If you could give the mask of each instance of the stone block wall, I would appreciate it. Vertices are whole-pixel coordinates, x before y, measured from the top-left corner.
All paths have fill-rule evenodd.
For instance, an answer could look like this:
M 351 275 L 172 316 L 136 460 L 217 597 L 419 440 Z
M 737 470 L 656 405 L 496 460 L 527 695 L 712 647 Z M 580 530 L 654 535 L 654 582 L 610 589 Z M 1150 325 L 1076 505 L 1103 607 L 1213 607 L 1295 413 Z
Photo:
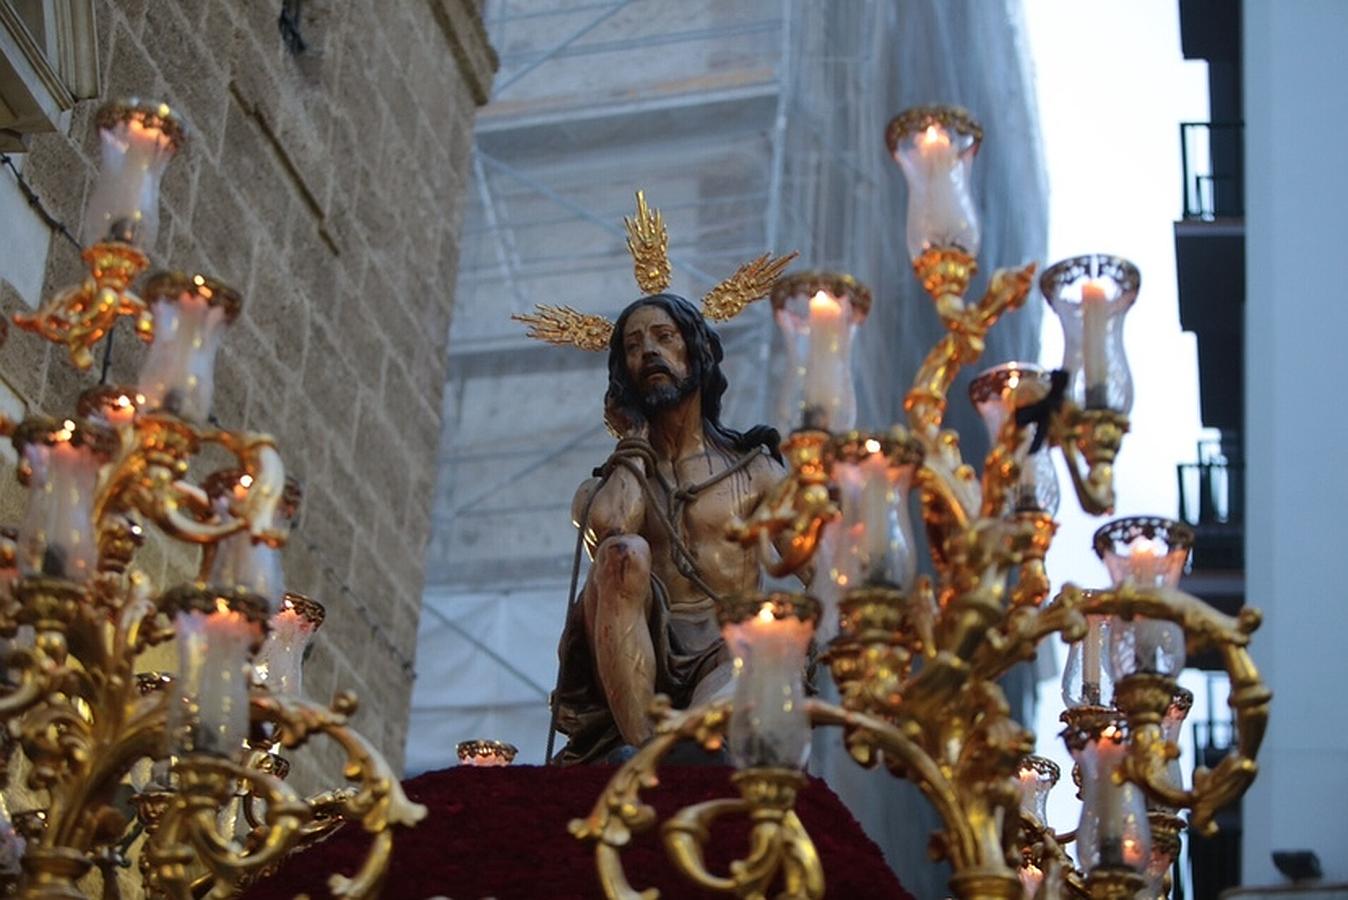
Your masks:
M 289 50 L 277 25 L 282 0 L 111 0 L 98 4 L 97 36 L 103 99 L 135 95 L 168 101 L 192 127 L 189 146 L 170 166 L 163 183 L 160 231 L 151 267 L 201 271 L 239 288 L 245 311 L 225 338 L 218 362 L 214 415 L 225 428 L 272 432 L 306 494 L 299 527 L 286 551 L 287 585 L 323 601 L 329 614 L 306 668 L 306 694 L 325 700 L 338 688 L 354 689 L 363 701 L 355 723 L 397 765 L 401 765 L 433 490 L 464 191 L 476 108 L 485 102 L 496 62 L 481 25 L 479 0 L 309 0 L 302 4 L 304 51 Z M 22 174 L 50 211 L 76 233 L 98 154 L 93 115 L 102 100 L 78 104 L 65 133 L 32 137 L 20 162 Z M 71 367 L 63 349 L 13 329 L 0 354 L 0 408 L 8 414 L 69 411 L 80 391 L 99 380 L 99 366 L 83 374 Z M 82 276 L 77 248 L 53 233 L 38 293 L 0 278 L 0 311 L 8 317 Z M 143 552 L 148 573 L 161 586 L 192 575 L 196 553 L 160 543 Z M 111 342 L 110 383 L 133 383 L 144 352 L 123 321 Z M 0 521 L 16 522 L 24 498 L 8 475 L 0 481 Z M 17 232 L 46 228 L 35 215 L 0 220 L 0 244 L 16 245 Z M 336 772 L 336 753 L 320 750 L 314 762 L 295 761 L 302 780 Z

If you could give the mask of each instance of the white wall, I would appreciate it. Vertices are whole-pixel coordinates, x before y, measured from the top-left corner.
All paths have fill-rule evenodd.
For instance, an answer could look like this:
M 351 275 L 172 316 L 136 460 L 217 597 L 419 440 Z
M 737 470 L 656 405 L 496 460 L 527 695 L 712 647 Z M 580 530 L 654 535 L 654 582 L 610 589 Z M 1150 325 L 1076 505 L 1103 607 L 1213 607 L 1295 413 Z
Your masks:
M 1318 853 L 1328 879 L 1348 878 L 1348 659 L 1344 645 L 1348 607 L 1342 575 L 1348 479 L 1343 457 L 1348 438 L 1344 386 L 1348 371 L 1342 344 L 1348 334 L 1348 300 L 1343 291 L 1344 212 L 1348 207 L 1348 170 L 1342 158 L 1348 139 L 1348 60 L 1342 49 L 1348 37 L 1348 4 L 1338 0 L 1244 0 L 1247 221 L 1247 426 L 1248 474 L 1247 579 L 1249 603 L 1265 610 L 1265 626 L 1255 635 L 1258 658 L 1275 694 L 1271 727 L 1261 755 L 1261 775 L 1245 801 L 1243 866 L 1246 885 L 1282 882 L 1269 857 L 1274 849 L 1311 848 Z
M 0 253 L 0 279 L 9 282 L 29 306 L 37 307 L 44 276 L 51 232 L 27 203 L 11 172 L 6 167 L 0 173 L 0 224 L 4 229 L 4 246 Z M 22 154 L 9 154 L 21 172 L 26 158 Z

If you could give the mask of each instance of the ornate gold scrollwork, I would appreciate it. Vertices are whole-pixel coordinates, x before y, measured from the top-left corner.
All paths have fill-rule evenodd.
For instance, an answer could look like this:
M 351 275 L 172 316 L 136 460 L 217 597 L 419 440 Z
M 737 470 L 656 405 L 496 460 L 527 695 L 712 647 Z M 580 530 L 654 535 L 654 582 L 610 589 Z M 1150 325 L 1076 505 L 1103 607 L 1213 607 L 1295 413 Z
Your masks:
M 89 369 L 93 362 L 91 348 L 105 336 L 122 316 L 137 316 L 137 332 L 146 338 L 153 332 L 145 302 L 129 286 L 149 264 L 149 257 L 131 245 L 117 242 L 96 243 L 82 252 L 89 274 L 83 282 L 59 292 L 32 313 L 18 313 L 13 317 L 17 326 L 66 347 L 73 364 L 81 370 Z
M 1272 694 L 1261 678 L 1247 647 L 1262 618 L 1257 609 L 1246 607 L 1235 617 L 1224 615 L 1197 598 L 1173 588 L 1124 586 L 1115 590 L 1094 592 L 1080 605 L 1084 613 L 1117 615 L 1127 619 L 1138 616 L 1177 623 L 1184 629 L 1191 651 L 1210 646 L 1219 652 L 1230 680 L 1230 705 L 1234 711 L 1236 737 L 1231 750 L 1214 769 L 1199 768 L 1194 774 L 1193 788 L 1187 791 L 1170 784 L 1165 775 L 1165 764 L 1179 749 L 1164 739 L 1159 721 L 1176 690 L 1173 677 L 1140 672 L 1121 678 L 1116 685 L 1116 703 L 1129 720 L 1132 741 L 1123 771 L 1152 798 L 1170 807 L 1191 809 L 1190 826 L 1204 836 L 1216 832 L 1215 812 L 1245 793 L 1257 773 L 1256 757 L 1267 725 Z M 1069 585 L 1063 595 L 1078 591 Z
M 802 430 L 792 433 L 781 445 L 789 467 L 789 473 L 771 489 L 746 521 L 733 523 L 729 532 L 732 539 L 759 548 L 761 562 L 772 575 L 782 577 L 796 572 L 809 563 L 816 551 L 824 526 L 838 516 L 838 508 L 831 495 L 829 487 L 829 470 L 833 454 L 832 438 L 826 431 Z

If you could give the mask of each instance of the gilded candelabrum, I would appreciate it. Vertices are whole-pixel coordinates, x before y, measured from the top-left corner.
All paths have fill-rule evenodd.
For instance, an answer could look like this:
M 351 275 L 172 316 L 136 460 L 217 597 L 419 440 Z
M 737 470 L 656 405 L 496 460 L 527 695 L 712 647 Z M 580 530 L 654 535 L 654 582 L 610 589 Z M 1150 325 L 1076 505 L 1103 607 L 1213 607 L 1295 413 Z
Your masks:
M 848 345 L 871 300 L 850 278 L 812 273 L 779 281 L 772 300 L 792 361 L 782 393 L 800 428 L 782 444 L 789 472 L 753 514 L 730 530 L 777 576 L 796 571 L 828 586 L 822 613 L 806 595 L 762 595 L 725 601 L 721 619 L 736 660 L 736 697 L 681 712 L 656 701 L 656 736 L 616 773 L 589 816 L 571 823 L 575 836 L 595 842 L 600 881 L 609 898 L 654 897 L 631 886 L 619 853 L 633 835 L 656 824 L 639 791 L 656 784 L 658 762 L 678 740 L 694 740 L 711 749 L 730 742 L 741 796 L 686 808 L 662 826 L 672 861 L 702 888 L 746 898 L 823 896 L 825 874 L 799 820 L 790 812 L 807 746 L 788 727 L 840 726 L 853 759 L 913 781 L 941 815 L 931 850 L 952 865 L 951 893 L 964 900 L 1166 897 L 1165 873 L 1185 824 L 1210 833 L 1217 808 L 1239 797 L 1251 782 L 1271 699 L 1246 650 L 1260 614 L 1225 617 L 1175 586 L 1193 538 L 1184 526 L 1161 519 L 1127 519 L 1104 526 L 1095 544 L 1115 580 L 1109 589 L 1087 591 L 1067 584 L 1053 598 L 1043 560 L 1056 533 L 1057 483 L 1048 455 L 1055 447 L 1065 457 L 1079 505 L 1097 515 L 1113 509 L 1113 464 L 1128 426 L 1131 386 L 1121 340 L 1122 318 L 1139 290 L 1137 269 L 1115 256 L 1085 256 L 1051 266 L 1038 283 L 1067 330 L 1065 365 L 1053 373 L 1025 363 L 1004 363 L 975 380 L 972 396 L 993 438 L 981 472 L 964 460 L 957 434 L 943 426 L 950 390 L 959 370 L 981 358 L 986 335 L 1001 316 L 1024 305 L 1034 285 L 1034 266 L 995 272 L 978 300 L 965 298 L 976 268 L 979 231 L 967 177 L 982 129 L 961 109 L 925 108 L 906 111 L 890 124 L 887 142 L 909 183 L 907 247 L 913 268 L 947 330 L 920 366 L 905 401 L 906 423 L 881 434 L 855 432 Z M 1044 823 L 1043 794 L 1056 778 L 1056 766 L 1031 756 L 1034 735 L 1014 719 L 997 680 L 1055 634 L 1071 643 L 1066 737 L 1083 775 L 1083 820 L 1076 833 L 1058 834 Z M 1231 678 L 1237 735 L 1234 751 L 1213 771 L 1199 770 L 1187 790 L 1178 774 L 1176 732 L 1186 706 L 1175 680 L 1187 647 L 1217 649 Z M 796 695 L 800 676 L 784 646 L 808 635 L 822 615 L 839 623 L 823 654 L 841 698 L 837 705 Z M 700 853 L 710 819 L 730 813 L 748 816 L 751 854 L 720 875 L 706 872 Z M 906 510 L 909 491 L 917 491 L 934 577 L 920 576 Z M 766 679 L 788 698 L 789 716 L 753 692 Z M 1079 869 L 1063 847 L 1076 841 Z
M 116 896 L 115 872 L 135 847 L 145 895 L 180 898 L 230 896 L 295 850 L 345 822 L 357 822 L 374 836 L 369 854 L 353 877 L 332 876 L 335 896 L 374 897 L 389 860 L 394 826 L 415 824 L 426 810 L 407 799 L 386 760 L 348 723 L 357 700 L 342 692 L 327 706 L 303 698 L 299 682 L 303 652 L 324 614 L 316 600 L 283 590 L 280 557 L 301 499 L 271 436 L 209 425 L 215 351 L 243 301 L 236 291 L 203 274 L 160 272 L 131 291 L 155 236 L 158 179 L 170 157 L 184 146 L 186 130 L 166 106 L 133 101 L 108 105 L 98 116 L 104 163 L 85 215 L 89 279 L 17 319 L 20 325 L 66 347 L 77 366 L 88 366 L 96 343 L 125 315 L 149 345 L 136 386 L 100 386 L 85 393 L 71 415 L 0 422 L 19 455 L 18 478 L 30 491 L 25 518 L 0 541 L 0 624 L 6 675 L 0 710 L 5 725 L 4 768 L 13 815 L 0 830 L 5 858 L 18 857 L 22 867 L 0 872 L 5 888 L 30 899 Z M 278 754 L 320 737 L 334 741 L 345 755 L 349 786 L 306 798 L 285 782 L 289 761 Z M 136 562 L 146 543 L 182 542 L 202 549 L 201 570 L 176 585 L 155 585 Z M 179 665 L 172 674 L 141 672 L 144 651 L 175 641 Z M 190 477 L 207 449 L 234 462 L 198 483 Z

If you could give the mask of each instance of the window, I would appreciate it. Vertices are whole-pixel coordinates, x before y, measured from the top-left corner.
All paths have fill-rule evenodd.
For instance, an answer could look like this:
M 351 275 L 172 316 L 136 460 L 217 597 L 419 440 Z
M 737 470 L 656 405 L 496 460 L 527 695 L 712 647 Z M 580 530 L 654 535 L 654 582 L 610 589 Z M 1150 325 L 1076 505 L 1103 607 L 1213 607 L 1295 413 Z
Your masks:
M 98 69 L 93 0 L 0 0 L 0 150 L 21 151 L 23 134 L 55 130 L 60 114 L 73 106 L 75 100 L 98 96 Z

